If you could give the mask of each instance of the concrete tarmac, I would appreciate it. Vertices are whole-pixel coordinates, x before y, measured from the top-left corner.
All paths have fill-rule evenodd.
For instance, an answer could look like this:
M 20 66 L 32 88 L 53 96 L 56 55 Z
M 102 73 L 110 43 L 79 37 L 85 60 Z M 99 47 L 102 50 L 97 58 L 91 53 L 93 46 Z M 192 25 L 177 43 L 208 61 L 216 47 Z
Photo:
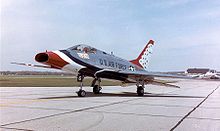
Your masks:
M 220 81 L 215 81 L 180 80 L 179 82 L 174 84 L 181 86 L 181 89 L 173 88 L 169 88 L 157 86 L 147 85 L 145 89 L 145 96 L 139 98 L 136 94 L 136 86 L 124 87 L 103 87 L 102 94 L 94 95 L 91 87 L 85 87 L 84 90 L 88 91 L 86 97 L 82 98 L 77 96 L 76 92 L 79 88 L 63 87 L 4 87 L 0 88 L 1 97 L 0 104 L 0 118 L 1 126 L 0 130 L 55 130 L 66 131 L 64 130 L 83 131 L 87 130 L 90 131 L 111 131 L 113 130 L 128 131 L 145 130 L 156 131 L 160 130 L 165 131 L 171 130 L 184 131 L 220 131 Z

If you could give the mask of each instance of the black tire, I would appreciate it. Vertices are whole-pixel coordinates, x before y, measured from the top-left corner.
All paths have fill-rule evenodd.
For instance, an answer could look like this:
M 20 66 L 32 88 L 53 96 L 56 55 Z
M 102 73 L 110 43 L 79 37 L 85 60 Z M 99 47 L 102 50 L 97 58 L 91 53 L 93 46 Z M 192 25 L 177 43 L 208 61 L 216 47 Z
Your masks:
M 98 87 L 98 85 L 95 85 L 93 88 L 93 93 L 96 94 L 100 94 L 101 87 Z
M 77 93 L 79 97 L 85 97 L 86 96 L 86 92 L 83 90 L 79 90 Z
M 138 96 L 144 96 L 144 88 L 141 86 L 140 85 L 137 89 L 137 92 Z

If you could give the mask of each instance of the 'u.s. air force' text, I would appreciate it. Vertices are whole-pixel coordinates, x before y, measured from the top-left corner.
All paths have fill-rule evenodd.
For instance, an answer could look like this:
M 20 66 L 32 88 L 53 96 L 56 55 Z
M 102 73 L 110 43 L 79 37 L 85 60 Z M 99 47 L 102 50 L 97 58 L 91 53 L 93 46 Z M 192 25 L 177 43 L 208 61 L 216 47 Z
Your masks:
M 125 70 L 126 70 L 126 65 L 119 63 L 111 61 L 108 61 L 104 59 L 99 59 L 100 66 L 101 65 L 111 67 L 120 69 Z

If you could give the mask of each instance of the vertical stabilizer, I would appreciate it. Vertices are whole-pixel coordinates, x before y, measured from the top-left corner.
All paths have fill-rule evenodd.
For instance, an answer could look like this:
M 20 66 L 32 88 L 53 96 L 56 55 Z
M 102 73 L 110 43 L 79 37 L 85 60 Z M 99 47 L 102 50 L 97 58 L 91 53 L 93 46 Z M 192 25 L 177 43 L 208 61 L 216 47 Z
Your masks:
M 154 44 L 154 41 L 152 40 L 150 40 L 145 47 L 141 53 L 138 57 L 137 59 L 129 61 L 132 63 L 146 70 L 147 70 L 149 63 L 150 57 L 151 57 Z

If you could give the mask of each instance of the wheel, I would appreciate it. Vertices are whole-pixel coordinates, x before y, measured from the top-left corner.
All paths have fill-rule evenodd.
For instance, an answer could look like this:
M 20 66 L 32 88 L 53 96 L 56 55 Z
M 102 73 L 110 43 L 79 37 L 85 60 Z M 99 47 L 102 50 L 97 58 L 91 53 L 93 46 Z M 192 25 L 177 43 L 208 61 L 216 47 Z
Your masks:
M 77 93 L 79 97 L 85 97 L 86 93 L 84 90 L 79 90 Z
M 101 89 L 102 88 L 97 86 L 99 85 L 95 85 L 93 88 L 93 93 L 95 94 L 99 94 Z
M 137 92 L 138 96 L 143 96 L 144 94 L 144 88 L 141 86 L 140 85 L 137 89 Z

